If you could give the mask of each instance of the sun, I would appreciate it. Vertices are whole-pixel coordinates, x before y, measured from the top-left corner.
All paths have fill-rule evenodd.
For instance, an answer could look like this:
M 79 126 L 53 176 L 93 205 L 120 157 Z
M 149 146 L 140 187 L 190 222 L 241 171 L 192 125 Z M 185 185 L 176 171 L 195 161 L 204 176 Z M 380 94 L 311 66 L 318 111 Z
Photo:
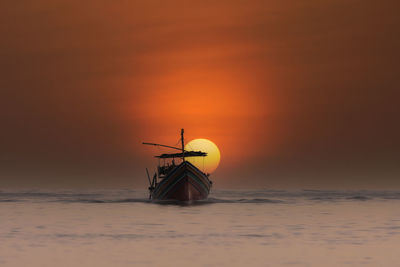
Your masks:
M 186 144 L 185 149 L 189 151 L 199 151 L 206 152 L 208 155 L 205 157 L 188 157 L 187 160 L 201 170 L 206 173 L 210 173 L 214 172 L 217 168 L 220 162 L 220 152 L 216 144 L 211 141 L 207 139 L 194 139 Z

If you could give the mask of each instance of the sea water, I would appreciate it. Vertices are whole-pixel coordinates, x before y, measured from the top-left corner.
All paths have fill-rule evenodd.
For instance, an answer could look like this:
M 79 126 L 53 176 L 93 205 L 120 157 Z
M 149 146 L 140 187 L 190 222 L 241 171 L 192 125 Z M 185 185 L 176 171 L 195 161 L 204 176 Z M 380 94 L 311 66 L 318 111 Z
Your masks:
M 0 266 L 288 266 L 400 266 L 400 192 L 344 191 L 316 191 L 312 190 L 290 191 L 213 191 L 208 200 L 194 203 L 156 203 L 149 201 L 147 192 L 126 190 L 84 192 L 0 191 Z

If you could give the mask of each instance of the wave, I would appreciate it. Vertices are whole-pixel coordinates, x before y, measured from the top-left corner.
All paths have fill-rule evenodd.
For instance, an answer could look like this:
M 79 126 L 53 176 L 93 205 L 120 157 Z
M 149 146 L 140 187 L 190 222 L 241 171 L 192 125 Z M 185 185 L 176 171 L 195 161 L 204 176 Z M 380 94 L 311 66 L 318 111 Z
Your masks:
M 264 199 L 240 199 L 234 200 L 230 199 L 210 198 L 205 200 L 191 201 L 186 202 L 171 200 L 158 200 L 142 199 L 116 199 L 115 200 L 109 199 L 71 199 L 57 200 L 57 202 L 74 203 L 74 202 L 81 203 L 145 203 L 164 204 L 168 205 L 169 204 L 192 204 L 196 205 L 220 203 L 280 203 L 284 202 L 280 200 Z
M 270 199 L 264 198 L 251 198 L 233 199 L 229 199 L 213 198 L 209 198 L 206 200 L 212 203 L 281 203 L 285 201 L 279 200 Z
M 128 199 L 64 199 L 54 200 L 53 202 L 72 203 L 148 203 L 152 201 L 148 199 L 144 199 L 138 198 L 139 199 L 130 198 Z
M 0 199 L 0 203 L 3 202 L 18 202 L 21 200 L 15 199 Z
M 255 204 L 263 204 L 296 203 L 300 201 L 326 201 L 330 202 L 345 201 L 359 201 L 382 200 L 400 200 L 400 192 L 396 191 L 344 191 L 322 190 L 308 190 L 294 191 L 272 190 L 240 191 L 222 191 L 214 190 L 208 199 L 183 204 L 199 205 L 208 204 L 238 204 L 242 203 Z M 71 203 L 86 203 L 90 204 L 115 203 L 135 203 L 172 204 L 182 204 L 182 202 L 170 201 L 152 201 L 147 198 L 148 193 L 144 191 L 124 190 L 108 191 L 76 192 L 71 191 L 57 192 L 36 192 L 32 191 L 12 192 L 8 192 L 0 191 L 0 203 L 25 202 L 48 202 Z

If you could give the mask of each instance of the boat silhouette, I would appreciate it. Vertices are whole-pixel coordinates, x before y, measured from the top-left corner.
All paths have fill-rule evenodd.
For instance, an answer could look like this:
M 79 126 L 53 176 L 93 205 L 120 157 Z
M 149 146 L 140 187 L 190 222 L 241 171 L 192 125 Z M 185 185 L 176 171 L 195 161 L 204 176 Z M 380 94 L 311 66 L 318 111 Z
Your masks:
M 157 171 L 151 180 L 147 167 L 146 170 L 149 183 L 149 198 L 153 200 L 166 200 L 185 201 L 202 200 L 207 198 L 213 182 L 209 179 L 209 174 L 204 173 L 186 159 L 189 157 L 203 157 L 207 156 L 207 152 L 197 151 L 188 151 L 184 149 L 184 129 L 181 129 L 181 148 L 160 144 L 143 142 L 143 144 L 148 145 L 164 147 L 181 151 L 178 153 L 163 154 L 154 156 L 160 160 L 157 169 Z M 175 161 L 181 162 L 178 165 Z

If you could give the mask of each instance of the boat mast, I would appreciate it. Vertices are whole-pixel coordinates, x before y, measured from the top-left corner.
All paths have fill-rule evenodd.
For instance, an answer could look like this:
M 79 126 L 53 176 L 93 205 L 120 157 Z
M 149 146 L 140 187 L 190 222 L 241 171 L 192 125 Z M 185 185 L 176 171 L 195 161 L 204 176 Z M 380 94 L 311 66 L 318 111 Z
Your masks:
M 184 145 L 184 130 L 182 127 L 181 132 L 181 136 L 182 152 L 182 157 L 184 163 L 185 159 L 184 152 L 185 154 Z

